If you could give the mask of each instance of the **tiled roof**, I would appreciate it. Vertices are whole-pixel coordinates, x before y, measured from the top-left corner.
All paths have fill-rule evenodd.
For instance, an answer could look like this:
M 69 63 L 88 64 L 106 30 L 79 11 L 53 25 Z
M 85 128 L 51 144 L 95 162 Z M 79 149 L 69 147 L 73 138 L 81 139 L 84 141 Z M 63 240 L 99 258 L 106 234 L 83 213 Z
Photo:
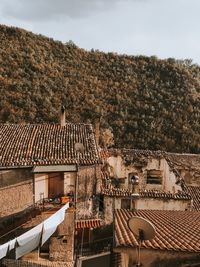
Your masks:
M 136 165 L 143 165 L 148 162 L 147 161 L 148 158 L 155 158 L 159 159 L 161 158 L 165 158 L 169 165 L 171 169 L 179 179 L 181 177 L 180 172 L 181 169 L 188 170 L 192 170 L 194 171 L 196 175 L 200 176 L 200 154 L 187 154 L 173 153 L 162 151 L 143 150 L 135 149 L 109 149 L 107 150 L 101 150 L 100 153 L 102 160 L 105 160 L 110 157 L 113 156 L 121 155 L 127 163 L 133 163 Z
M 80 220 L 76 221 L 76 229 L 89 228 L 97 228 L 101 227 L 101 220 L 99 219 L 89 219 L 87 220 Z
M 166 199 L 185 200 L 190 200 L 191 198 L 190 194 L 183 192 L 174 193 L 166 192 L 159 190 L 139 190 L 138 195 L 139 198 L 153 198 Z M 127 189 L 115 188 L 111 186 L 112 187 L 102 187 L 102 194 L 109 196 L 120 197 L 130 197 L 134 198 L 135 197 L 135 193 L 134 193 L 130 190 Z
M 197 210 L 200 211 L 200 186 L 191 186 L 183 185 L 183 190 L 187 193 L 191 195 L 193 202 L 192 206 L 193 210 Z
M 166 192 L 157 190 L 141 190 L 139 191 L 140 197 L 145 198 L 162 198 L 167 199 L 184 200 L 190 200 L 191 198 L 190 194 L 189 194 L 185 192 L 180 191 L 177 193 Z
M 134 235 L 128 227 L 127 223 L 130 218 L 134 216 L 139 216 L 147 219 L 152 222 L 155 226 L 156 230 L 156 235 L 154 239 L 142 242 L 142 248 L 156 249 L 165 250 L 184 251 L 191 252 L 200 252 L 200 212 L 194 211 L 170 211 L 148 210 L 128 211 L 130 210 L 116 210 L 115 215 L 115 241 L 117 247 L 134 247 L 138 245 L 138 243 Z
M 132 191 L 131 191 L 127 189 L 125 189 L 115 188 L 111 186 L 109 187 L 102 187 L 102 189 L 101 193 L 104 195 L 118 197 L 122 197 L 129 196 L 129 198 L 132 194 Z
M 17 166 L 49 165 L 66 164 L 73 164 L 77 163 L 78 156 L 75 150 L 75 143 L 82 143 L 85 149 L 83 153 L 80 153 L 79 162 L 82 165 L 90 165 L 99 162 L 99 157 L 96 144 L 93 130 L 91 124 L 75 124 L 67 123 L 66 126 L 61 127 L 60 125 L 54 124 L 5 124 L 0 124 L 0 167 Z
M 136 149 L 103 149 L 100 151 L 100 155 L 102 159 L 107 159 L 108 157 L 120 155 L 127 159 L 131 161 L 137 158 L 140 159 L 143 155 L 143 157 L 147 157 L 162 158 L 163 156 L 166 152 L 162 151 L 143 150 Z

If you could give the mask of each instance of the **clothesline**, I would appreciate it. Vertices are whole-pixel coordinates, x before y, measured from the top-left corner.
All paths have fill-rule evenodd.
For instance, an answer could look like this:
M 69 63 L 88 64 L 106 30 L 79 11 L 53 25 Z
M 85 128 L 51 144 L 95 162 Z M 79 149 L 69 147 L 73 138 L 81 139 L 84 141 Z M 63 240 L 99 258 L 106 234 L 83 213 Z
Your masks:
M 16 238 L 7 242 L 7 243 L 0 245 L 0 259 L 6 256 L 8 252 L 9 252 L 15 248 L 15 255 L 16 259 L 20 258 L 21 257 L 35 249 L 41 245 L 42 246 L 50 237 L 56 230 L 58 225 L 62 223 L 64 220 L 65 216 L 65 212 L 69 207 L 69 202 L 62 207 L 62 208 L 47 219 L 35 227 Z

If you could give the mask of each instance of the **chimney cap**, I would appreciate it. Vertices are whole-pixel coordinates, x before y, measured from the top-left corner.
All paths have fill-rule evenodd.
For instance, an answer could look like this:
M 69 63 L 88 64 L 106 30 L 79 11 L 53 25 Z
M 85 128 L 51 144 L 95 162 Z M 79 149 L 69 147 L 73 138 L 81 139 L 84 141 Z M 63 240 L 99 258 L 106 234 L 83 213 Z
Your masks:
M 61 107 L 61 112 L 63 113 L 65 110 L 65 106 L 63 104 Z

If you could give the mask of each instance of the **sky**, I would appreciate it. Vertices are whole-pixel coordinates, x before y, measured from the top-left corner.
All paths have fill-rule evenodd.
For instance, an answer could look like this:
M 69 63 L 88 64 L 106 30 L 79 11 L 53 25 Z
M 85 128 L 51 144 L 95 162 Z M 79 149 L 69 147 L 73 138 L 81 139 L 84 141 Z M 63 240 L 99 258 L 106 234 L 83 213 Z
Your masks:
M 96 49 L 107 52 L 115 52 L 121 54 L 155 56 L 162 58 L 192 59 L 194 63 L 200 64 L 200 0 L 0 0 L 0 24 L 19 27 L 35 33 L 47 36 L 65 43 L 71 40 L 78 46 L 87 50 Z

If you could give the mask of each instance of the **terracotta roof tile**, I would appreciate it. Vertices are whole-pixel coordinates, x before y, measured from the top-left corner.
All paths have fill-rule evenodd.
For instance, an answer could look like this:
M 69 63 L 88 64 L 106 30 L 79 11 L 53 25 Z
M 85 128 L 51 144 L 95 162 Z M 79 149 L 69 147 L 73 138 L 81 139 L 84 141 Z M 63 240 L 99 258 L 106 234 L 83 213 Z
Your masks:
M 138 245 L 138 243 L 134 235 L 129 228 L 127 224 L 128 219 L 134 216 L 139 216 L 145 218 L 149 220 L 155 225 L 156 229 L 156 235 L 154 239 L 142 242 L 142 248 L 148 248 L 166 250 L 182 251 L 195 252 L 200 252 L 200 212 L 190 211 L 170 211 L 148 210 L 128 211 L 130 210 L 116 210 L 115 215 L 115 239 L 117 247 L 125 246 L 125 247 L 129 246 L 134 247 Z
M 99 219 L 89 219 L 87 220 L 80 220 L 76 221 L 76 229 L 89 228 L 97 228 L 101 227 L 101 220 Z
M 138 149 L 107 149 L 109 150 L 104 150 L 100 151 L 100 154 L 103 160 L 105 160 L 110 157 L 112 156 L 121 155 L 127 163 L 131 163 L 142 165 L 146 162 L 147 164 L 147 159 L 150 158 L 165 158 L 169 165 L 171 169 L 177 177 L 177 178 L 181 178 L 180 171 L 181 169 L 188 170 L 194 170 L 196 175 L 200 175 L 200 154 L 188 154 L 172 153 L 164 151 L 141 150 Z
M 177 193 L 166 192 L 159 190 L 139 190 L 138 195 L 139 198 L 153 198 L 166 199 L 185 200 L 190 200 L 191 198 L 190 194 L 189 194 L 185 192 L 181 192 L 181 191 Z M 128 189 L 116 188 L 112 186 L 104 187 L 106 186 L 102 187 L 102 194 L 109 196 L 118 197 L 137 197 L 137 195 L 130 190 Z
M 200 186 L 188 186 L 184 184 L 183 187 L 184 192 L 186 192 L 186 193 L 191 195 L 193 201 L 193 205 L 192 205 L 194 210 L 196 210 L 200 211 Z
M 91 124 L 75 124 L 67 123 L 66 126 L 61 127 L 60 125 L 52 124 L 0 124 L 0 134 L 1 138 L 0 142 L 0 167 L 19 166 L 48 165 L 71 164 L 77 163 L 77 154 L 75 150 L 75 143 L 83 143 L 85 150 L 80 157 L 79 163 L 83 165 L 90 165 L 99 162 L 99 157 L 97 149 L 93 130 Z

